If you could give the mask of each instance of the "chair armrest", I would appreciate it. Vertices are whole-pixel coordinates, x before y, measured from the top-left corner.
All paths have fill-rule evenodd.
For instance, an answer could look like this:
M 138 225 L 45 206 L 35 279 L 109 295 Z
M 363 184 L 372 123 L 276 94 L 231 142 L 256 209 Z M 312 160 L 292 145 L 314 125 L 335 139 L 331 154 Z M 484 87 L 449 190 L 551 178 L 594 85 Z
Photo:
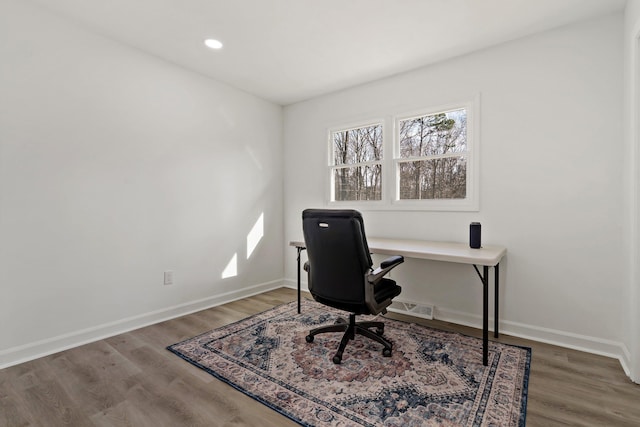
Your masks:
M 399 264 L 404 262 L 404 258 L 402 256 L 396 255 L 397 256 L 392 256 L 384 260 L 380 265 L 381 269 L 385 269 L 389 267 L 393 268 Z
M 393 256 L 386 259 L 381 263 L 380 267 L 376 269 L 367 275 L 367 281 L 371 283 L 376 283 L 391 270 L 397 266 L 404 262 L 404 257 L 397 255 L 398 256 Z

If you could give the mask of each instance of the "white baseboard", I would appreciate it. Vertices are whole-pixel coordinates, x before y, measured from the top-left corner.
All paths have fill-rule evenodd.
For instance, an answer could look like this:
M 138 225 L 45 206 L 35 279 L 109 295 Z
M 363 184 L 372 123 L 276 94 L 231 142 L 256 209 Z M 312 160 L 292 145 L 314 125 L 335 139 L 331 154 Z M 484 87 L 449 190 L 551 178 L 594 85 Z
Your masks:
M 154 311 L 93 327 L 80 330 L 0 351 L 0 369 L 19 364 L 85 344 L 209 308 L 285 286 L 297 290 L 296 280 L 283 279 L 268 282 Z M 518 337 L 618 359 L 625 373 L 630 376 L 631 356 L 629 350 L 623 343 L 589 336 L 502 320 L 500 324 L 500 333 Z M 436 306 L 433 314 L 435 319 L 480 329 L 482 324 L 481 316 L 442 308 Z M 308 291 L 306 283 L 302 283 L 301 290 Z M 493 317 L 488 323 L 493 326 Z
M 623 343 L 580 334 L 546 328 L 509 321 L 501 320 L 499 333 L 508 335 L 581 351 L 613 358 L 618 360 L 627 376 L 630 376 L 631 356 L 629 350 Z M 482 330 L 482 316 L 453 310 L 436 306 L 433 312 L 433 318 L 439 320 Z M 283 282 L 285 287 L 297 289 L 297 282 L 286 278 Z M 493 333 L 493 317 L 489 317 L 489 328 Z M 306 282 L 301 282 L 301 290 L 308 291 Z
M 623 343 L 611 340 L 569 332 L 509 321 L 501 320 L 499 326 L 499 333 L 562 347 L 613 358 L 619 361 L 625 373 L 629 375 L 629 367 L 630 353 Z M 434 314 L 435 319 L 480 329 L 482 328 L 482 316 L 436 307 Z M 493 333 L 494 316 L 489 316 L 489 329 Z
M 99 340 L 164 321 L 237 300 L 278 288 L 283 286 L 283 281 L 279 279 L 233 291 L 169 307 L 97 326 L 76 331 L 0 351 L 0 369 L 19 364 L 85 344 Z

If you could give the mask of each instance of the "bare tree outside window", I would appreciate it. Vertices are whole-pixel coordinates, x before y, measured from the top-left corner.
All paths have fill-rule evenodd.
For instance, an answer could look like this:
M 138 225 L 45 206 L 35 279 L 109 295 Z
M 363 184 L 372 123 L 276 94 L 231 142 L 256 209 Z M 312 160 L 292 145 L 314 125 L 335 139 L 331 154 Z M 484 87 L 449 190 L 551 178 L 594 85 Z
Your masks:
M 467 116 L 465 108 L 453 111 L 415 117 L 399 121 L 399 140 L 400 158 L 398 162 L 399 180 L 399 199 L 403 200 L 418 199 L 462 199 L 466 198 L 467 178 Z
M 386 111 L 386 118 L 371 118 L 356 124 L 343 124 L 329 129 L 327 134 L 328 162 L 328 202 L 359 206 L 374 210 L 477 211 L 479 207 L 479 142 L 477 129 L 478 123 L 479 97 L 470 100 L 428 107 L 416 112 L 396 115 L 394 111 Z
M 376 124 L 358 128 L 331 132 L 333 151 L 332 177 L 334 185 L 334 201 L 341 201 L 381 200 L 382 176 L 382 124 Z

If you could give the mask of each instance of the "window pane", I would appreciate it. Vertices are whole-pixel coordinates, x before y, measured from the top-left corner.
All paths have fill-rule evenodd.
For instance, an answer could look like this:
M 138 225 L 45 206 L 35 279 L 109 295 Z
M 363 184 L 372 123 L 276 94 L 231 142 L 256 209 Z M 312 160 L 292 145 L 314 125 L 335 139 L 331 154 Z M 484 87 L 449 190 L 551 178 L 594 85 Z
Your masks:
M 405 162 L 399 163 L 400 179 L 400 199 L 464 199 L 466 195 L 466 171 L 467 167 L 466 158 L 459 156 L 420 161 Z
M 467 118 L 465 108 L 454 111 L 424 116 L 399 121 L 400 135 L 400 157 L 405 158 L 412 157 L 441 155 L 449 153 L 461 153 L 467 150 Z
M 376 165 L 351 167 L 334 169 L 335 195 L 335 201 L 341 201 L 372 200 L 381 200 L 381 165 Z
M 342 165 L 355 164 L 373 161 L 377 161 L 382 159 L 382 125 L 375 125 L 343 131 L 333 132 L 332 135 L 334 154 L 334 165 Z

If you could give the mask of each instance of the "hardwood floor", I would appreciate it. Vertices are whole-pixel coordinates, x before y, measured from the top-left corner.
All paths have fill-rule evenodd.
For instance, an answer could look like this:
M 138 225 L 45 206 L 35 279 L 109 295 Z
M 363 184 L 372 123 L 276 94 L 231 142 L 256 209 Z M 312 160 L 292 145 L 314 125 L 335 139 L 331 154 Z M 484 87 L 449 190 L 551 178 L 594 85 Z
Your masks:
M 233 322 L 296 298 L 295 290 L 282 288 L 273 291 L 116 336 L 5 369 L 0 371 L 0 426 L 293 426 L 297 424 L 168 352 L 164 347 L 208 330 Z M 527 412 L 527 426 L 640 426 L 640 385 L 633 384 L 625 375 L 617 360 L 503 335 L 498 341 L 532 347 L 532 359 Z M 481 331 L 437 321 L 430 321 L 389 313 L 388 316 L 480 337 Z

